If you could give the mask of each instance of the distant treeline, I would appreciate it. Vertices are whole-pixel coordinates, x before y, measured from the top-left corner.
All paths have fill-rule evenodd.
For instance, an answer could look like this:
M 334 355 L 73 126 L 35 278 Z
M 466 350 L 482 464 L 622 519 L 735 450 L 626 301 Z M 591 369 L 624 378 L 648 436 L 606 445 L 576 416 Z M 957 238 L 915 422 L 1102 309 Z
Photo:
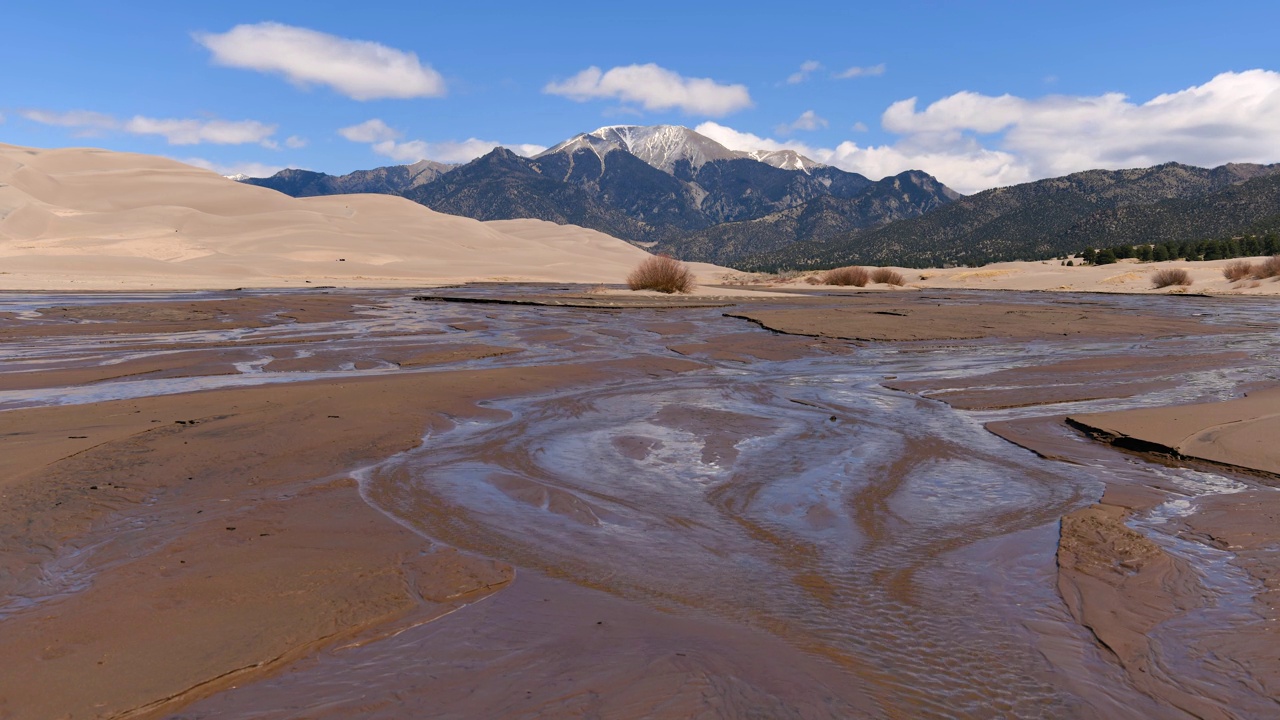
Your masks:
M 1204 261 L 1280 254 L 1280 235 L 1274 232 L 1264 236 L 1250 235 L 1226 239 L 1209 239 L 1182 243 L 1172 242 L 1161 244 L 1120 245 L 1101 249 L 1085 248 L 1079 255 L 1085 263 L 1101 265 L 1114 263 L 1122 259 L 1135 258 L 1143 262 L 1162 261 L 1184 259 L 1190 261 Z

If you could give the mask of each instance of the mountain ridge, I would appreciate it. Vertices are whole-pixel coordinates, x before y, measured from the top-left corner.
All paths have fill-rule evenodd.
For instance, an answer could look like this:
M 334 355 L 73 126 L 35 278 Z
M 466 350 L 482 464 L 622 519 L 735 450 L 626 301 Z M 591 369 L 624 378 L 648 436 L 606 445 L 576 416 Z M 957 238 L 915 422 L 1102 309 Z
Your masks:
M 740 259 L 743 267 L 752 269 L 813 268 L 853 264 L 897 264 L 920 267 L 1045 258 L 1076 252 L 1088 245 L 1105 246 L 1123 243 L 1202 239 L 1207 235 L 1248 230 L 1272 214 L 1280 213 L 1280 193 L 1271 192 L 1270 178 L 1280 177 L 1280 164 L 1265 165 L 1234 163 L 1207 169 L 1178 163 L 1165 163 L 1151 167 L 1116 170 L 1093 170 L 983 191 L 920 215 L 866 231 L 852 231 L 819 240 L 809 239 Z M 1165 228 L 1157 233 L 1149 230 L 1156 226 Z
M 876 226 L 895 218 L 917 214 L 949 202 L 959 195 L 919 170 L 878 181 L 814 161 L 790 150 L 749 152 L 733 150 L 693 130 L 675 125 L 644 126 L 620 125 L 576 135 L 531 158 L 500 148 L 461 166 L 430 165 L 415 173 L 412 166 L 393 166 L 336 177 L 302 170 L 285 170 L 271 177 L 244 181 L 299 196 L 362 192 L 396 193 L 436 210 L 483 220 L 530 218 L 576 224 L 602 231 L 646 248 L 658 247 L 680 258 L 685 256 L 681 240 L 719 225 L 749 221 L 794 209 L 823 198 L 839 199 L 830 213 L 840 229 Z M 894 183 L 915 185 L 905 194 L 929 196 L 895 203 L 872 201 Z M 794 238 L 794 233 L 782 233 L 770 247 Z M 710 253 L 731 259 L 732 253 Z

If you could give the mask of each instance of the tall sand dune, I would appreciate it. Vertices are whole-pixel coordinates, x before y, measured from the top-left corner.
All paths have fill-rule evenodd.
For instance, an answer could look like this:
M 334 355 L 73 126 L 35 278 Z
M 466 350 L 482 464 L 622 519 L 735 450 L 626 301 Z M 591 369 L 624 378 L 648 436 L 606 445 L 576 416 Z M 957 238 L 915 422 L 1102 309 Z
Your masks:
M 268 189 L 237 183 L 214 173 L 160 157 L 92 149 L 41 150 L 0 144 L 0 289 L 22 290 L 97 289 L 181 289 L 326 285 L 359 286 L 402 286 L 475 280 L 509 280 L 617 283 L 648 253 L 601 232 L 535 220 L 486 222 L 438 213 L 400 197 L 381 195 L 349 195 L 295 199 Z M 707 279 L 721 268 L 699 266 Z

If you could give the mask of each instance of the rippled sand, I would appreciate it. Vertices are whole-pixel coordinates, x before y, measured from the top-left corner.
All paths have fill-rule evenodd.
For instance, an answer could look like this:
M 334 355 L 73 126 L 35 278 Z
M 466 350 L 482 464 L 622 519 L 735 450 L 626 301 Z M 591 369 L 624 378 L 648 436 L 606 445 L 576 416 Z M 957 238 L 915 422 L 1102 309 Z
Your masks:
M 1275 349 L 1280 307 L 1200 299 L 952 295 L 739 300 L 734 307 L 581 307 L 412 301 L 411 294 L 161 297 L 9 297 L 0 302 L 0 335 L 12 351 L 0 364 L 0 664 L 21 669 L 0 680 L 0 709 L 15 717 L 108 717 L 128 712 L 185 717 L 1103 717 L 1264 717 L 1277 706 L 1277 660 L 1270 656 L 1274 492 L 1265 478 L 1136 455 L 1100 444 L 1066 425 L 1064 415 L 1230 399 L 1245 385 L 1280 379 Z M 907 342 L 864 341 L 860 316 Z M 548 300 L 546 288 L 505 294 Z M 1247 496 L 1252 515 L 1223 503 Z M 1226 518 L 1247 516 L 1248 538 Z M 503 291 L 457 290 L 460 300 Z

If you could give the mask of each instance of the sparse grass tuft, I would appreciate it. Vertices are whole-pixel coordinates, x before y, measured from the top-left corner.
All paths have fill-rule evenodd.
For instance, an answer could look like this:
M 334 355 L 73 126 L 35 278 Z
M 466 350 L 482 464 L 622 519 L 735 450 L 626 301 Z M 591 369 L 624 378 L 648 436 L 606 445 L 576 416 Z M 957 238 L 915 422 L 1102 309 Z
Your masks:
M 885 268 L 878 268 L 872 271 L 871 278 L 872 282 L 887 284 L 895 286 L 901 286 L 905 284 L 904 277 L 898 272 Z
M 1253 265 L 1246 261 L 1234 261 L 1225 265 L 1222 270 L 1223 275 L 1229 282 L 1235 282 L 1246 279 L 1254 275 L 1257 271 Z
M 687 265 L 669 256 L 657 255 L 648 258 L 640 263 L 626 278 L 630 290 L 653 290 L 665 293 L 690 293 L 696 285 L 695 277 Z
M 870 274 L 865 268 L 857 266 L 848 266 L 827 271 L 822 277 L 823 283 L 829 285 L 863 287 L 870 281 Z
M 1171 286 L 1189 286 L 1194 282 L 1186 270 L 1179 268 L 1166 268 L 1155 271 L 1152 275 L 1152 281 L 1155 288 L 1163 288 Z
M 815 275 L 809 275 L 804 278 L 804 283 L 811 285 L 815 285 L 822 284 L 822 276 L 814 274 Z

